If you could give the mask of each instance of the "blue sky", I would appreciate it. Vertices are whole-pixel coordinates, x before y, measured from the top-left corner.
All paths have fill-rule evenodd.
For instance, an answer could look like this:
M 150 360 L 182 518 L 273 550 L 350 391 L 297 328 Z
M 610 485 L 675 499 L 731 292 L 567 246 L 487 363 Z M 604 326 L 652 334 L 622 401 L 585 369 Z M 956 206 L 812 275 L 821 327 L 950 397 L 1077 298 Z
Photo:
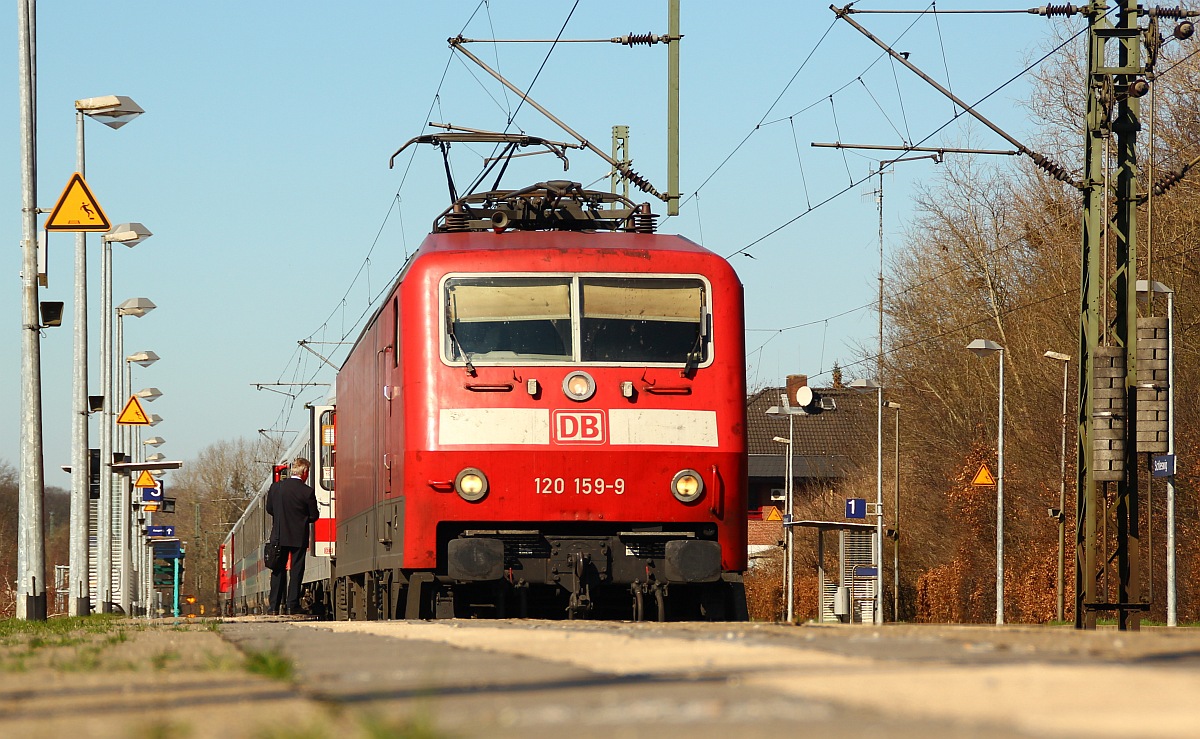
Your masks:
M 388 170 L 387 158 L 431 120 L 502 131 L 518 101 L 464 58 L 451 58 L 447 37 L 554 39 L 573 8 L 571 1 L 536 5 L 506 0 L 430 3 L 209 2 L 192 4 L 115 0 L 101 4 L 41 2 L 38 21 L 39 101 L 39 206 L 50 208 L 75 169 L 74 99 L 110 94 L 131 95 L 147 112 L 117 132 L 87 121 L 87 181 L 112 222 L 141 221 L 156 235 L 132 250 L 114 247 L 114 301 L 148 296 L 159 308 L 144 318 L 126 320 L 126 353 L 153 349 L 162 361 L 134 372 L 134 387 L 158 386 L 164 395 L 147 409 L 165 419 L 155 430 L 169 459 L 187 459 L 212 442 L 300 424 L 300 404 L 320 397 L 321 388 L 307 388 L 294 398 L 254 387 L 255 382 L 332 381 L 333 373 L 296 341 L 353 341 L 365 314 L 448 202 L 440 156 L 426 146 Z M 874 345 L 879 244 L 875 180 L 850 188 L 890 155 L 810 148 L 811 141 L 882 143 L 922 140 L 952 119 L 952 104 L 898 65 L 818 2 L 682 3 L 681 181 L 686 204 L 661 230 L 683 234 L 730 258 L 746 286 L 750 387 L 771 385 L 790 373 L 808 373 L 820 385 L 835 360 L 848 364 L 859 344 Z M 635 168 L 665 191 L 666 47 L 630 48 L 609 44 L 559 44 L 539 74 L 550 45 L 479 43 L 471 50 L 523 88 L 537 77 L 530 96 L 607 152 L 613 124 L 629 125 Z M 1030 15 L 855 16 L 857 20 L 910 55 L 911 60 L 973 103 L 1007 82 L 1054 35 L 1047 20 Z M 19 462 L 20 203 L 16 15 L 12 9 L 0 58 L 11 60 L 8 94 L 0 94 L 0 170 L 0 231 L 11 237 L 0 258 L 0 315 L 8 316 L 9 341 L 1 344 L 0 460 Z M 46 483 L 70 487 L 58 465 L 69 463 L 72 342 L 73 235 L 50 236 L 50 282 L 39 298 L 67 301 L 66 322 L 42 337 Z M 562 38 L 604 38 L 667 29 L 666 3 L 581 1 L 574 9 Z M 915 185 L 935 177 L 937 164 L 903 163 L 884 180 L 885 250 L 901 239 Z M 569 173 L 548 156 L 522 160 L 505 181 L 514 186 L 564 177 L 607 190 L 606 165 L 592 154 L 574 152 Z M 1020 103 L 1029 87 L 1018 79 L 980 107 L 1019 138 L 1029 133 Z M 88 237 L 92 392 L 99 393 L 100 239 Z M 962 119 L 943 128 L 926 143 L 1007 148 L 1003 141 Z M 567 135 L 526 105 L 512 128 L 562 141 Z M 470 180 L 487 151 L 457 146 L 453 164 L 459 180 Z M 923 8 L 923 4 L 873 1 L 859 8 Z M 346 345 L 313 345 L 339 363 Z

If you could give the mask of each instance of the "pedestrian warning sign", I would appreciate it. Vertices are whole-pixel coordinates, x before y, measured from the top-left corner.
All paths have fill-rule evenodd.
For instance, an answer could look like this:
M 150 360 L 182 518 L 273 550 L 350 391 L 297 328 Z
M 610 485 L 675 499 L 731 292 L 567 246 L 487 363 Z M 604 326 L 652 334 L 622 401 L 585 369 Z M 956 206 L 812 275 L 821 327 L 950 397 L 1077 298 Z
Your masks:
M 979 486 L 996 486 L 996 481 L 986 464 L 982 463 L 972 481 L 972 485 Z
M 71 178 L 46 221 L 45 230 L 50 231 L 77 232 L 102 232 L 111 230 L 111 224 L 85 182 L 81 174 L 76 171 Z
M 783 518 L 778 508 L 774 506 L 764 506 L 762 510 L 762 521 L 782 521 Z
M 117 424 L 126 425 L 150 425 L 150 420 L 141 405 L 136 395 L 132 395 L 117 418 Z
M 157 488 L 158 483 L 151 474 L 149 470 L 142 470 L 135 482 L 133 487 L 140 488 Z

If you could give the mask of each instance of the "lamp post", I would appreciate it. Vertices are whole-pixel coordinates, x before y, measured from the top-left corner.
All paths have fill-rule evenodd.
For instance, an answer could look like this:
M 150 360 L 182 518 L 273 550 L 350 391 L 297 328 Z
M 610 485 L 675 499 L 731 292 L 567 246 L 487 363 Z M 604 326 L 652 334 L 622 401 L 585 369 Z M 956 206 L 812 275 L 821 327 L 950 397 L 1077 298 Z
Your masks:
M 1058 560 L 1056 617 L 1059 622 L 1064 621 L 1065 595 L 1064 569 L 1065 563 L 1065 499 L 1066 479 L 1065 475 L 1066 453 L 1066 435 L 1068 403 L 1068 367 L 1072 356 L 1048 350 L 1042 356 L 1062 363 L 1063 371 L 1063 392 L 1061 426 L 1060 487 L 1059 506 L 1053 515 L 1058 522 Z
M 116 518 L 117 536 L 120 548 L 117 566 L 119 578 L 119 601 L 124 614 L 130 614 L 132 593 L 131 573 L 133 568 L 132 561 L 133 517 L 130 480 L 124 475 L 117 503 L 118 513 Z M 116 307 L 117 326 L 116 337 L 117 356 L 124 356 L 124 317 L 141 318 L 157 307 L 148 298 L 136 297 L 125 300 Z M 126 371 L 118 374 L 116 395 L 123 403 L 131 388 L 131 358 L 126 356 Z M 132 447 L 132 431 L 117 436 L 117 452 L 129 452 Z M 147 367 L 159 358 L 152 352 L 144 352 L 143 361 L 153 355 L 153 360 L 138 362 Z
M 785 461 L 785 523 L 784 529 L 785 543 L 784 586 L 786 597 L 786 617 L 789 624 L 793 622 L 794 616 L 794 582 L 793 535 L 792 526 L 785 525 L 792 520 L 793 504 L 793 428 L 792 415 L 789 413 L 789 437 L 785 439 L 777 436 L 773 437 L 773 441 L 786 445 L 787 451 Z
M 89 593 L 88 511 L 89 493 L 89 455 L 88 420 L 90 413 L 87 384 L 88 380 L 87 285 L 86 232 L 77 232 L 75 236 L 74 341 L 72 451 L 72 489 L 70 511 L 69 571 L 71 575 L 68 602 L 69 613 L 73 616 L 87 615 L 91 608 Z M 76 120 L 76 170 L 85 176 L 85 117 L 90 117 L 116 130 L 144 111 L 129 98 L 124 96 L 104 96 L 75 100 Z
M 1167 298 L 1168 376 L 1167 387 L 1168 455 L 1173 458 L 1175 454 L 1174 410 L 1175 360 L 1173 329 L 1173 289 L 1159 282 L 1151 280 L 1136 280 L 1136 292 L 1146 295 L 1149 302 L 1155 294 L 1165 294 Z M 1166 477 L 1166 531 L 1167 627 L 1177 627 L 1176 555 L 1175 508 L 1175 479 L 1173 473 Z
M 31 3 L 22 2 L 18 4 L 20 97 L 22 262 L 21 383 L 21 432 L 22 436 L 18 506 L 18 544 L 16 598 L 16 617 L 25 620 L 46 620 L 45 572 L 44 507 L 44 474 L 41 391 L 40 330 L 37 319 L 38 297 L 35 113 L 34 79 L 35 75 L 34 39 Z
M 997 497 L 996 550 L 996 625 L 1004 624 L 1004 577 L 1003 520 L 1004 500 L 1003 496 L 1004 462 L 1003 454 L 1004 444 L 1004 348 L 993 341 L 982 339 L 974 339 L 966 348 L 980 357 L 985 357 L 994 353 L 999 355 L 999 389 L 997 473 L 996 477 Z
M 876 440 L 876 521 L 875 544 L 877 554 L 876 561 L 876 582 L 874 604 L 874 623 L 878 624 L 883 623 L 883 569 L 882 565 L 883 551 L 883 504 L 882 481 L 882 387 L 878 382 L 868 379 L 856 379 L 848 385 L 861 393 L 872 390 L 876 392 L 877 427 Z
M 786 392 L 780 395 L 781 405 L 768 408 L 765 414 L 774 417 L 786 416 L 788 420 L 788 438 L 774 437 L 774 441 L 787 445 L 787 456 L 785 466 L 785 511 L 784 520 L 785 550 L 785 585 L 788 623 L 794 623 L 794 578 L 793 574 L 794 536 L 792 523 L 794 503 L 793 464 L 794 417 L 798 415 L 809 415 L 805 409 L 814 403 L 815 396 L 811 388 L 804 386 L 797 391 L 796 401 L 799 407 L 792 407 Z
M 902 406 L 899 402 L 887 401 L 881 405 L 895 411 L 895 425 L 894 442 L 895 448 L 894 471 L 893 508 L 894 527 L 893 532 L 893 617 L 894 621 L 899 622 L 900 581 L 899 568 L 900 534 L 900 507 L 899 503 L 900 481 L 900 413 Z
M 104 396 L 104 409 L 100 445 L 101 451 L 100 500 L 97 537 L 98 543 L 98 595 L 101 612 L 110 612 L 112 603 L 112 551 L 113 499 L 112 450 L 115 416 L 113 409 L 113 347 L 111 317 L 113 313 L 112 300 L 112 243 L 123 243 L 131 248 L 152 234 L 140 223 L 119 224 L 101 237 L 103 248 L 102 277 L 103 287 L 101 335 L 101 380 Z
M 139 540 L 142 544 L 138 570 L 140 574 L 139 598 L 143 606 L 143 612 L 146 618 L 152 618 L 153 578 L 153 540 L 144 536 L 144 529 L 139 528 Z M 147 402 L 152 402 L 163 395 L 158 388 L 148 387 L 131 394 Z M 139 429 L 139 439 L 141 447 L 149 446 L 154 447 L 161 446 L 166 440 L 156 436 L 141 442 Z M 150 512 L 144 512 L 144 525 L 152 525 L 153 517 Z M 138 449 L 137 456 L 143 459 L 145 452 L 144 448 Z M 131 439 L 131 455 L 134 448 Z
M 119 567 L 120 579 L 120 599 L 122 610 L 127 615 L 131 613 L 132 597 L 132 540 L 137 538 L 133 532 L 134 503 L 133 496 L 134 489 L 126 476 L 123 486 L 126 493 L 123 497 L 123 505 L 119 520 L 119 539 L 121 546 Z M 124 302 L 117 308 L 118 320 L 119 354 L 123 354 L 123 317 L 129 315 L 140 317 L 156 307 L 152 302 L 144 298 L 134 298 Z M 125 357 L 126 368 L 120 397 L 125 397 L 132 386 L 132 363 L 146 368 L 158 361 L 159 357 L 154 351 L 141 351 Z M 126 430 L 122 451 L 132 450 L 132 427 Z

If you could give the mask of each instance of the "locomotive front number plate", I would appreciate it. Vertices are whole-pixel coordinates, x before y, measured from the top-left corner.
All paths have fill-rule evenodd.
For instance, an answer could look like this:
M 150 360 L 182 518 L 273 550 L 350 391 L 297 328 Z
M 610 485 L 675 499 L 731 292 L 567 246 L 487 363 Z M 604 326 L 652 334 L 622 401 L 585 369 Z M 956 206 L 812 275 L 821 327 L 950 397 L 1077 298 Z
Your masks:
M 579 495 L 600 495 L 606 493 L 621 495 L 625 493 L 625 481 L 621 478 L 612 479 L 596 478 L 587 478 L 535 477 L 534 482 L 536 494 L 560 494 L 571 493 Z

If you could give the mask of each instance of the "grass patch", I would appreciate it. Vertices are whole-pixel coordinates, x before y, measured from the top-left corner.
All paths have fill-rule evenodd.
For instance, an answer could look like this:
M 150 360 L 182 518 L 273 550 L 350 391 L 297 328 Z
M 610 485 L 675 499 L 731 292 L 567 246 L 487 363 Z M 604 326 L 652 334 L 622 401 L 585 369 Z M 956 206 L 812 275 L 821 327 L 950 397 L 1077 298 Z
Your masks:
M 160 721 L 148 725 L 143 728 L 135 735 L 142 739 L 181 739 L 192 735 L 192 730 L 190 726 L 169 721 Z
M 205 669 L 212 671 L 227 671 L 237 669 L 239 665 L 238 661 L 234 657 L 227 655 L 220 655 L 209 652 L 205 652 Z
M 155 670 L 160 671 L 166 669 L 171 662 L 180 660 L 181 656 L 178 652 L 170 651 L 164 651 L 156 654 L 151 657 L 151 664 Z
M 371 739 L 447 739 L 453 735 L 436 729 L 432 720 L 426 713 L 421 712 L 414 716 L 399 720 L 388 721 L 382 720 L 375 716 L 368 716 L 361 720 L 360 724 L 365 736 Z
M 261 729 L 254 736 L 258 739 L 326 739 L 335 735 L 331 733 L 329 729 L 321 723 L 316 723 L 309 726 L 283 729 L 275 728 Z
M 113 645 L 123 643 L 127 641 L 129 637 L 124 629 L 122 629 L 104 639 L 106 645 Z
M 114 613 L 77 617 L 57 617 L 42 621 L 32 621 L 13 618 L 0 620 L 0 644 L 6 645 L 33 639 L 41 639 L 49 643 L 56 638 L 61 639 L 70 637 L 73 633 L 81 631 L 93 634 L 107 633 L 119 627 L 119 622 L 123 617 Z
M 100 655 L 103 647 L 89 646 L 78 649 L 72 658 L 62 660 L 58 659 L 51 660 L 51 666 L 58 671 L 67 672 L 89 672 L 99 669 L 101 665 Z
M 244 666 L 248 672 L 283 681 L 290 681 L 294 674 L 294 667 L 290 659 L 283 655 L 277 650 L 268 651 L 247 651 Z

